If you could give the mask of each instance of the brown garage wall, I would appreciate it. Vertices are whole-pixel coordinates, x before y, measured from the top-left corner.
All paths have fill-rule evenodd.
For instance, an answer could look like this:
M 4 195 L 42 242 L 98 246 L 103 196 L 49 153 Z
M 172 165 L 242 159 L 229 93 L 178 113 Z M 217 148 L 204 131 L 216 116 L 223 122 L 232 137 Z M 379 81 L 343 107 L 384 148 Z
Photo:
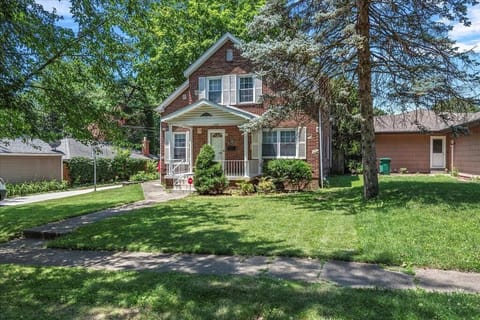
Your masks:
M 458 169 L 460 173 L 470 174 L 475 175 L 480 175 L 480 127 L 478 126 L 470 129 L 470 135 L 460 136 L 455 139 L 454 152 L 454 161 L 453 166 Z
M 8 182 L 11 183 L 15 183 L 32 181 L 55 180 L 62 181 L 62 171 L 61 167 L 62 165 L 61 156 L 39 156 L 31 155 L 33 156 L 13 155 L 2 155 L 0 158 L 0 176 Z
M 394 172 L 398 171 L 401 168 L 407 168 L 410 173 L 421 172 L 423 173 L 430 172 L 430 135 L 424 134 L 376 134 L 376 141 L 377 159 L 385 157 L 392 158 L 391 167 Z M 449 153 L 448 138 L 446 142 L 447 156 L 447 167 L 448 165 Z

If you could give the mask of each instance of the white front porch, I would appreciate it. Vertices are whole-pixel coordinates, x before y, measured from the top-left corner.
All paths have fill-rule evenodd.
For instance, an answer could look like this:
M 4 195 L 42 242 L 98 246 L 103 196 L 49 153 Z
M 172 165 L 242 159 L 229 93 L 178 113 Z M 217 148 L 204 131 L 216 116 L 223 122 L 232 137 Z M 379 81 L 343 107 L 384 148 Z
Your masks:
M 239 180 L 246 179 L 254 177 L 261 175 L 261 162 L 258 160 L 218 160 L 222 165 L 224 172 L 225 176 L 230 180 Z M 173 178 L 184 175 L 193 174 L 193 165 L 186 161 L 175 161 L 177 162 L 166 163 L 166 173 L 165 178 Z

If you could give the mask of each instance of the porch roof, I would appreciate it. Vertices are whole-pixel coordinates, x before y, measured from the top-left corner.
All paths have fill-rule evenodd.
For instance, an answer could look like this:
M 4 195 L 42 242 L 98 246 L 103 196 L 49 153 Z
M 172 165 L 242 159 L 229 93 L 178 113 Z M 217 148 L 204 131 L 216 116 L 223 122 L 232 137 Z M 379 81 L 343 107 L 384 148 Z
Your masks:
M 239 125 L 259 116 L 249 112 L 232 106 L 225 105 L 221 105 L 205 99 L 202 99 L 198 101 L 166 116 L 162 118 L 162 122 L 166 122 L 174 124 L 189 126 L 227 125 Z

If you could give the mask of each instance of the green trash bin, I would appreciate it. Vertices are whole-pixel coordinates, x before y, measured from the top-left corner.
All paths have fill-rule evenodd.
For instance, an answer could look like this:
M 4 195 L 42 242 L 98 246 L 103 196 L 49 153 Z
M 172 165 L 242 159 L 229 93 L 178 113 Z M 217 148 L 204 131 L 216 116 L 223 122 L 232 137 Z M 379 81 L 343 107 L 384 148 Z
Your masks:
M 381 158 L 379 159 L 380 163 L 380 167 L 379 170 L 380 174 L 389 175 L 391 171 L 390 165 L 391 163 L 391 158 Z

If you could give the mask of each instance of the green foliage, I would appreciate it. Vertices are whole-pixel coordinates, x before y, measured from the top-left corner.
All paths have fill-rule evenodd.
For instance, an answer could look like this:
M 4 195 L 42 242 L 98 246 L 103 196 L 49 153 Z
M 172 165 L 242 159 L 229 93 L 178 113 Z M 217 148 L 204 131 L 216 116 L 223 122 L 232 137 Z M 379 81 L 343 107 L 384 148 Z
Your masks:
M 144 171 L 140 171 L 130 176 L 129 181 L 134 181 L 136 182 L 154 180 L 159 179 L 159 177 L 158 173 L 149 173 Z
M 353 174 L 362 174 L 363 172 L 363 168 L 362 163 L 361 161 L 353 160 L 349 160 L 347 164 L 347 167 L 350 173 Z
M 291 187 L 295 190 L 300 191 L 305 189 L 312 180 L 312 174 L 310 165 L 303 160 L 293 159 L 275 159 L 267 162 L 264 172 L 265 175 L 271 178 L 277 190 L 282 191 Z
M 453 177 L 457 177 L 459 176 L 459 172 L 458 168 L 454 167 L 453 169 L 452 167 L 451 174 Z
M 228 182 L 224 174 L 221 164 L 214 161 L 215 153 L 213 147 L 207 144 L 201 148 L 195 164 L 195 173 L 194 186 L 198 193 L 203 194 L 221 194 L 228 187 Z
M 241 194 L 246 195 L 251 194 L 255 192 L 255 188 L 253 184 L 251 182 L 247 181 L 241 181 L 236 184 L 237 186 L 240 190 Z
M 145 171 L 145 172 L 149 174 L 158 173 L 158 161 L 154 160 L 150 160 L 146 162 Z
M 257 192 L 267 194 L 275 192 L 276 188 L 275 184 L 274 183 L 271 178 L 265 177 L 261 177 L 260 180 L 257 185 Z
M 6 184 L 8 195 L 9 197 L 16 196 L 21 196 L 31 194 L 48 192 L 53 191 L 66 190 L 69 186 L 68 181 L 61 181 L 61 182 L 54 180 L 49 181 L 33 182 L 27 182 L 15 184 Z
M 97 158 L 97 182 L 102 183 L 127 180 L 133 175 L 141 171 L 145 171 L 149 160 L 137 159 L 129 157 L 129 153 L 120 153 L 112 159 L 104 158 Z M 69 171 L 69 176 L 72 184 L 76 185 L 89 184 L 93 183 L 93 175 L 94 167 L 93 159 L 82 157 L 74 157 L 67 162 L 67 166 Z

